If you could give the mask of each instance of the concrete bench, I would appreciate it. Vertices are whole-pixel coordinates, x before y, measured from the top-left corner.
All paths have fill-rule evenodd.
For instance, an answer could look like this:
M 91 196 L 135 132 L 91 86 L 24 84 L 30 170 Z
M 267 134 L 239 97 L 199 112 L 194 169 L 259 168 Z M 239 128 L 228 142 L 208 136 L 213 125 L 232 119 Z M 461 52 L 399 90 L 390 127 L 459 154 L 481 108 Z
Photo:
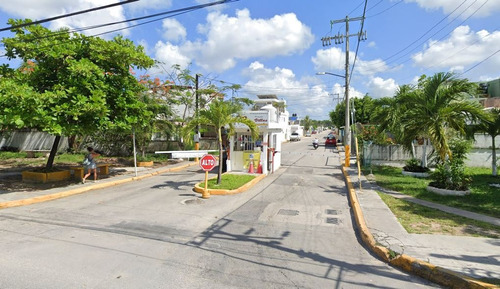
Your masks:
M 74 177 L 79 180 L 83 179 L 83 176 L 86 174 L 85 167 L 79 166 L 81 167 L 70 167 L 70 171 L 71 169 L 74 173 Z M 106 175 L 109 174 L 109 164 L 97 164 L 97 168 L 98 174 Z
M 50 150 L 26 150 L 26 157 L 29 158 L 34 158 L 36 157 L 36 153 L 41 153 L 45 155 L 45 157 L 48 157 L 50 153 Z

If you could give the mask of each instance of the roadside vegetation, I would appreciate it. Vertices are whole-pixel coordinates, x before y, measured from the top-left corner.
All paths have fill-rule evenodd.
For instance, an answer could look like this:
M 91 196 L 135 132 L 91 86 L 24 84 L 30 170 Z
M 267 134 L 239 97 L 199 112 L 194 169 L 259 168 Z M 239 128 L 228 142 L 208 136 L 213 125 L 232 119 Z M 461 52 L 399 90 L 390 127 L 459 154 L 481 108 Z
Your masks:
M 12 169 L 20 169 L 28 167 L 38 167 L 43 166 L 47 160 L 45 153 L 35 153 L 35 158 L 28 158 L 26 152 L 0 152 L 0 166 L 6 166 Z M 85 153 L 60 153 L 55 156 L 54 161 L 54 165 L 59 166 L 80 166 L 85 155 Z M 129 166 L 133 165 L 133 157 L 102 156 L 97 159 L 98 162 L 116 164 L 129 165 Z M 169 161 L 166 155 L 146 154 L 145 157 L 138 157 L 138 161 L 151 161 L 159 163 L 164 163 Z
M 470 176 L 471 180 L 470 188 L 471 194 L 459 197 L 455 196 L 442 196 L 427 191 L 426 187 L 432 181 L 428 179 L 421 179 L 402 175 L 400 168 L 385 166 L 374 166 L 370 168 L 364 168 L 365 176 L 371 172 L 375 177 L 377 184 L 381 187 L 399 192 L 420 199 L 494 217 L 500 217 L 500 200 L 499 196 L 500 188 L 489 184 L 500 183 L 500 178 L 491 175 L 490 168 L 466 168 L 466 174 Z M 462 234 L 467 235 L 500 238 L 500 227 L 464 218 L 429 208 L 407 202 L 403 200 L 399 200 L 381 193 L 380 195 L 401 223 L 409 232 L 422 233 Z
M 217 182 L 217 178 L 213 178 L 208 181 L 208 189 L 215 189 L 232 190 L 237 189 L 254 179 L 256 176 L 252 175 L 240 174 L 221 174 L 221 181 L 219 185 Z M 204 182 L 201 183 L 197 185 L 201 186 L 199 187 L 204 187 Z

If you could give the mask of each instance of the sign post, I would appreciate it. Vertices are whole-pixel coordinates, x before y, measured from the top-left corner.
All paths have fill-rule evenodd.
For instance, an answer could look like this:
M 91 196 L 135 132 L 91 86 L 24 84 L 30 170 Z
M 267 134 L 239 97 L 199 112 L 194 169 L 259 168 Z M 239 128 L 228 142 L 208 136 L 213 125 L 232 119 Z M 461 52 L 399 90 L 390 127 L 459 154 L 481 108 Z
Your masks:
M 210 197 L 210 193 L 208 191 L 208 172 L 212 170 L 216 165 L 217 163 L 216 159 L 213 155 L 207 154 L 206 154 L 201 158 L 199 163 L 201 168 L 205 171 L 205 185 L 204 190 L 202 194 L 202 198 L 207 199 Z

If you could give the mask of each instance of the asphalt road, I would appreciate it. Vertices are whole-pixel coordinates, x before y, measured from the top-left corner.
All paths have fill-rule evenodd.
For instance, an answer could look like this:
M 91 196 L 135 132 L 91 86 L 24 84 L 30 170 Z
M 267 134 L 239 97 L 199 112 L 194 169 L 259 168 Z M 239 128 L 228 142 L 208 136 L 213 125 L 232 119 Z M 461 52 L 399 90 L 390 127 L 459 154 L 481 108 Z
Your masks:
M 203 180 L 205 174 L 196 166 L 181 172 L 165 174 L 126 184 L 44 203 L 0 210 L 0 288 L 335 288 L 428 288 L 437 286 L 388 266 L 367 251 L 356 236 L 349 207 L 338 154 L 321 146 L 315 151 L 312 147 L 312 138 L 304 138 L 300 141 L 283 145 L 283 167 L 245 193 L 229 196 L 213 196 L 207 200 L 201 199 L 191 191 L 195 183 Z

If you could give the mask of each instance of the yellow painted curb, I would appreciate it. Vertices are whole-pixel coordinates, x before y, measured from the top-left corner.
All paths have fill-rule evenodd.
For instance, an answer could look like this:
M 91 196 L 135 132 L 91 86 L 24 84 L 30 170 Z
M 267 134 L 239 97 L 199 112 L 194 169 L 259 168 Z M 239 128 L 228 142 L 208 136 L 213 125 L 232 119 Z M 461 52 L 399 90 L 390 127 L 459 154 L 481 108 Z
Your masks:
M 264 174 L 260 174 L 250 181 L 237 189 L 232 190 L 212 189 L 208 189 L 209 194 L 212 195 L 228 195 L 237 194 L 245 191 L 252 187 L 261 180 L 267 176 Z M 195 192 L 202 194 L 204 191 L 204 187 L 198 185 L 203 183 L 198 183 L 200 184 L 196 184 L 194 188 Z
M 133 181 L 139 180 L 156 175 L 169 172 L 174 172 L 179 171 L 198 164 L 199 163 L 191 163 L 177 167 L 161 170 L 151 173 L 135 177 L 101 183 L 93 184 L 88 186 L 76 188 L 74 189 L 58 193 L 50 194 L 26 199 L 11 201 L 4 202 L 0 202 L 0 209 L 28 205 L 48 201 L 57 199 L 90 191 L 92 190 L 105 188 Z
M 500 288 L 493 284 L 486 283 L 464 275 L 439 267 L 418 259 L 402 254 L 392 258 L 389 249 L 377 244 L 373 236 L 366 225 L 362 211 L 358 201 L 357 196 L 345 167 L 342 166 L 342 171 L 346 180 L 350 202 L 352 208 L 354 213 L 356 223 L 363 241 L 368 248 L 382 259 L 392 265 L 436 283 L 451 288 Z

